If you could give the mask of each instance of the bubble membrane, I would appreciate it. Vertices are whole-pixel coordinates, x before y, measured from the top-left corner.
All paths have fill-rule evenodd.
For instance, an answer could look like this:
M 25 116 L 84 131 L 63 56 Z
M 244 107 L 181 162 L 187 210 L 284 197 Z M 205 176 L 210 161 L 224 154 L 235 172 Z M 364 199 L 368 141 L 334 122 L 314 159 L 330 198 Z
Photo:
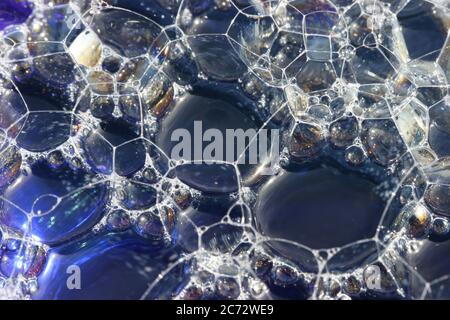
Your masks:
M 124 1 L 120 0 L 6 1 L 0 5 L 0 299 L 195 299 L 450 299 L 449 249 L 450 229 L 450 32 L 450 5 L 441 0 L 179 0 Z M 198 123 L 220 137 L 230 130 L 255 130 L 255 137 L 232 143 L 233 156 L 218 160 L 230 150 L 220 148 L 206 161 L 185 154 L 175 158 L 173 135 L 179 129 L 195 137 Z M 257 163 L 242 163 L 267 131 L 272 152 L 258 156 Z M 83 290 L 71 290 L 80 284 L 66 277 L 79 271 L 83 280 Z M 202 153 L 212 138 L 196 145 Z

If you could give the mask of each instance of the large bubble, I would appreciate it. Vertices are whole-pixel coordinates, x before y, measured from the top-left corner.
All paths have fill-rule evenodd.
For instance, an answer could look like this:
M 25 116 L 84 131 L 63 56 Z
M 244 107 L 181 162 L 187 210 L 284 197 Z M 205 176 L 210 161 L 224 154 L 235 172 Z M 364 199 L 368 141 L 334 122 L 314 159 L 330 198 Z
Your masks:
M 133 1 L 113 0 L 3 1 L 0 5 L 0 298 L 28 299 L 450 299 L 448 250 L 450 238 L 450 71 L 449 8 L 445 1 L 429 0 L 229 0 Z M 80 283 L 67 281 L 70 271 L 83 273 L 85 290 L 74 290 Z

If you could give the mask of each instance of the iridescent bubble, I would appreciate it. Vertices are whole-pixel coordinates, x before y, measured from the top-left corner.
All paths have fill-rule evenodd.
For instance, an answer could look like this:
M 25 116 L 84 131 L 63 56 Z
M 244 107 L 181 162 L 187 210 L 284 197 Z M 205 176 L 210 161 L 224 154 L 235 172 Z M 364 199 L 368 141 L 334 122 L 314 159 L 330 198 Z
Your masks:
M 6 187 L 10 183 L 16 178 L 19 173 L 21 167 L 22 159 L 21 155 L 16 148 L 11 146 L 11 147 L 2 148 L 2 151 L 0 151 L 0 188 Z
M 344 118 L 332 123 L 330 127 L 330 140 L 333 145 L 337 147 L 343 147 L 351 145 L 355 138 L 358 137 L 358 124 L 356 119 L 352 117 L 348 118 Z
M 129 217 L 126 211 L 124 210 L 119 209 L 113 211 L 108 214 L 107 219 L 107 226 L 109 230 L 116 231 L 121 231 L 125 230 L 131 226 L 131 222 Z
M 405 151 L 405 147 L 401 138 L 392 122 L 389 120 L 376 120 L 372 121 L 363 122 L 363 142 L 366 149 L 369 154 L 374 157 L 375 160 L 382 165 L 387 165 L 399 158 Z
M 295 125 L 292 135 L 290 138 L 288 147 L 290 155 L 296 159 L 304 159 L 313 157 L 319 154 L 324 146 L 324 139 L 322 129 L 318 124 L 314 123 L 304 122 Z
M 101 218 L 108 195 L 108 190 L 105 183 L 96 183 L 93 175 L 81 171 L 75 171 L 66 166 L 56 170 L 49 170 L 49 164 L 44 162 L 33 165 L 30 173 L 22 173 L 12 185 L 4 192 L 3 210 L 0 218 L 3 225 L 27 232 L 44 243 L 53 244 L 64 242 L 90 230 Z M 27 197 L 22 196 L 27 193 Z

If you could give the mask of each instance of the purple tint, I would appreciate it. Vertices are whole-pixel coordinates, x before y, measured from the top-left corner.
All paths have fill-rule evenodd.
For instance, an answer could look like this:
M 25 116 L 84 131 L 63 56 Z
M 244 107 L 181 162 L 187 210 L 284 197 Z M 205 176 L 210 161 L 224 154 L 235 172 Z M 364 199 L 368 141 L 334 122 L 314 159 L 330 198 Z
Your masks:
M 23 0 L 0 0 L 0 30 L 2 30 L 8 26 L 14 24 L 19 24 L 24 22 L 32 12 L 34 6 L 30 2 Z

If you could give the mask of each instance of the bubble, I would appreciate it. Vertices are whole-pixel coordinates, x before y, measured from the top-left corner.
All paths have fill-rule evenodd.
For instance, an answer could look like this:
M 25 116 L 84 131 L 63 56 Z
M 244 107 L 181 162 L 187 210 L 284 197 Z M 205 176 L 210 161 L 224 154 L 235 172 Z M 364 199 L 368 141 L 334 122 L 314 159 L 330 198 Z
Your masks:
M 252 268 L 255 272 L 257 276 L 261 277 L 265 277 L 270 271 L 272 269 L 273 263 L 270 257 L 263 255 L 259 254 L 252 258 Z
M 51 212 L 56 206 L 57 205 L 59 201 L 58 197 L 57 197 L 53 195 L 43 195 L 38 198 L 37 198 L 33 204 L 32 211 L 33 215 L 44 215 Z
M 391 120 L 379 120 L 375 121 L 363 122 L 363 142 L 366 149 L 369 154 L 374 157 L 375 160 L 382 165 L 388 165 L 400 157 L 405 150 L 403 143 L 400 136 L 390 121 Z
M 437 218 L 433 220 L 432 229 L 433 233 L 438 236 L 442 236 L 447 234 L 450 230 L 447 220 L 441 218 Z
M 123 114 L 127 116 L 127 118 L 134 122 L 139 121 L 141 117 L 141 107 L 140 103 L 139 98 L 136 94 L 134 94 L 132 90 L 128 90 L 124 89 L 123 91 L 122 89 L 121 95 L 119 98 L 119 107 Z
M 108 215 L 107 220 L 107 226 L 109 230 L 116 231 L 121 231 L 125 230 L 131 226 L 131 222 L 129 217 L 126 211 L 124 210 L 119 209 L 113 211 Z
M 376 296 L 379 295 L 383 296 L 383 295 L 391 293 L 396 290 L 396 286 L 393 278 L 388 272 L 386 268 L 383 264 L 378 262 L 378 263 L 373 264 L 366 267 L 363 272 L 363 278 L 365 286 L 368 289 L 368 293 Z
M 375 191 L 376 184 L 368 180 L 335 167 L 318 164 L 307 166 L 298 171 L 284 172 L 276 177 L 272 178 L 271 182 L 260 191 L 255 208 L 255 213 L 258 226 L 262 233 L 271 237 L 291 240 L 308 246 L 315 249 L 338 247 L 361 239 L 368 238 L 374 235 L 385 204 Z
M 102 48 L 102 43 L 98 37 L 94 32 L 90 30 L 86 30 L 77 36 L 75 40 L 71 43 L 69 48 L 69 52 L 76 62 L 80 65 L 88 67 L 95 67 L 99 62 L 101 58 Z
M 244 147 L 241 151 L 235 146 L 236 142 L 226 140 L 219 146 L 222 157 L 215 155 L 209 155 L 204 153 L 205 148 L 208 143 L 202 137 L 208 129 L 212 129 L 222 135 L 223 139 L 227 139 L 227 130 L 237 129 L 245 133 L 250 129 L 257 129 L 256 120 L 242 112 L 239 107 L 240 101 L 235 99 L 227 100 L 220 100 L 206 96 L 194 95 L 189 95 L 178 103 L 162 122 L 162 128 L 157 138 L 157 144 L 171 157 L 178 157 L 188 162 L 195 162 L 177 166 L 175 172 L 178 178 L 191 187 L 204 191 L 223 193 L 235 192 L 238 188 L 235 168 L 229 164 L 220 162 L 235 162 L 239 156 L 239 152 L 243 152 L 245 147 L 250 142 L 244 141 Z M 190 138 L 191 144 L 184 140 L 184 135 L 179 138 L 173 139 L 176 129 L 182 130 Z M 187 144 L 187 150 L 180 150 L 176 152 L 180 143 Z M 202 164 L 201 161 L 214 161 L 217 157 L 218 163 Z M 227 149 L 231 143 L 233 154 L 227 153 Z M 200 152 L 197 152 L 195 145 L 201 146 Z M 233 135 L 230 139 L 238 139 Z
M 0 219 L 2 224 L 23 231 L 27 231 L 44 243 L 55 244 L 83 234 L 99 221 L 108 195 L 107 186 L 103 183 L 94 183 L 88 186 L 94 177 L 86 172 L 73 170 L 66 166 L 56 171 L 49 170 L 49 164 L 44 162 L 33 165 L 30 173 L 21 173 L 16 182 L 7 189 L 3 196 L 3 209 Z M 35 216 L 27 217 L 33 212 Z M 24 192 L 28 197 L 23 197 Z
M 164 226 L 159 218 L 149 213 L 142 213 L 137 219 L 135 226 L 136 232 L 140 235 L 153 241 L 161 242 L 164 238 Z
M 366 157 L 364 152 L 360 147 L 354 146 L 350 146 L 350 147 L 346 149 L 345 158 L 346 161 L 350 164 L 355 166 L 359 166 L 360 165 L 365 161 Z
M 414 59 L 426 54 L 442 48 L 445 40 L 445 36 L 442 22 L 434 17 L 436 13 L 436 7 L 430 3 L 425 3 L 415 0 L 408 3 L 397 15 L 400 26 L 402 26 L 402 30 L 409 53 L 412 59 Z M 416 30 L 412 27 L 420 23 L 424 31 L 419 37 Z M 424 59 L 432 59 L 430 56 Z M 426 39 L 432 39 L 431 41 Z
M 75 67 L 74 63 L 71 58 L 68 54 L 53 54 L 55 55 L 38 57 L 34 61 L 34 67 L 40 76 L 47 80 L 56 85 L 67 85 L 75 81 L 74 71 Z
M 101 127 L 94 131 L 92 131 L 85 137 L 83 142 L 84 154 L 88 163 L 92 166 L 94 170 L 100 173 L 109 174 L 114 171 L 121 176 L 128 176 L 143 168 L 145 164 L 146 150 L 144 143 L 133 130 L 133 128 L 122 120 L 112 120 L 107 122 L 102 123 Z
M 100 96 L 96 96 L 95 98 L 94 96 L 92 103 L 90 107 L 91 113 L 94 117 L 99 118 L 107 118 L 112 116 L 115 106 L 114 100 L 110 97 Z
M 354 140 L 358 137 L 358 125 L 357 120 L 353 117 L 348 118 L 344 118 L 337 121 L 331 124 L 330 129 L 330 140 L 333 145 L 337 147 L 345 147 L 351 145 Z
M 105 95 L 112 94 L 114 91 L 114 81 L 112 77 L 107 73 L 102 71 L 91 71 L 87 76 L 87 80 L 89 84 L 92 91 L 93 92 L 100 95 Z
M 345 279 L 343 289 L 349 294 L 358 294 L 361 290 L 361 285 L 360 281 L 354 276 L 352 275 Z
M 129 58 L 140 56 L 152 50 L 159 50 L 161 45 L 165 42 L 158 43 L 164 39 L 158 37 L 162 29 L 154 22 L 130 11 L 122 10 L 118 8 L 105 8 L 93 17 L 91 26 L 103 43 L 113 48 L 116 52 Z
M 289 143 L 289 151 L 290 155 L 297 159 L 302 159 L 312 157 L 318 154 L 324 145 L 324 139 L 323 135 L 322 130 L 318 124 L 303 123 L 303 122 L 296 125 L 295 126 L 291 137 Z
M 129 182 L 120 190 L 120 194 L 119 198 L 121 205 L 125 208 L 129 210 L 137 210 L 146 209 L 150 207 L 155 203 L 156 199 L 156 192 L 154 188 L 142 183 L 134 182 Z
M 271 277 L 276 285 L 284 287 L 293 285 L 297 281 L 299 276 L 297 271 L 292 267 L 288 265 L 284 264 L 278 264 L 280 265 L 275 265 L 272 269 L 271 273 Z
M 246 72 L 247 68 L 245 64 L 240 59 L 236 54 L 225 36 L 217 35 L 206 35 L 189 38 L 189 44 L 193 51 L 197 53 L 198 64 L 202 72 L 214 79 L 225 81 L 235 80 L 242 76 Z M 221 55 L 221 60 L 216 58 Z
M 16 178 L 19 173 L 21 166 L 22 162 L 22 158 L 20 154 L 17 149 L 18 148 L 12 147 L 7 147 L 2 150 L 0 154 L 0 189 L 6 186 L 10 183 Z
M 55 168 L 61 167 L 65 162 L 65 160 L 64 156 L 62 152 L 58 150 L 57 150 L 50 152 L 47 157 L 47 160 L 50 165 Z
M 192 284 L 193 285 L 189 286 L 183 290 L 184 291 L 180 294 L 180 298 L 184 300 L 201 300 L 201 299 L 203 296 L 203 291 L 202 287 L 198 285 Z
M 148 167 L 143 170 L 143 179 L 145 179 L 145 182 L 152 184 L 152 183 L 156 183 L 158 180 L 158 175 L 155 169 L 154 168 Z
M 408 235 L 412 237 L 419 238 L 426 236 L 428 232 L 431 225 L 431 216 L 427 209 L 423 205 L 411 203 L 406 206 L 401 213 L 399 218 L 405 219 L 406 227 Z
M 422 276 L 428 281 L 444 276 L 447 272 L 446 267 L 448 262 L 447 259 L 448 255 L 446 254 L 449 248 L 448 246 L 448 242 L 438 243 L 434 243 L 430 241 L 426 241 L 420 251 L 412 252 L 408 255 L 408 261 L 410 265 L 416 268 L 417 272 Z
M 449 197 L 450 187 L 445 185 L 440 185 L 436 184 L 434 185 L 430 185 L 427 189 L 424 199 L 427 204 L 436 214 L 440 214 L 445 216 L 449 216 L 450 212 L 449 208 L 450 208 L 448 201 Z
M 27 1 L 16 3 L 12 2 L 8 2 L 4 4 L 5 7 L 2 13 L 2 22 L 0 26 L 0 31 L 6 28 L 12 24 L 17 24 L 25 21 L 27 17 L 31 14 L 33 8 L 33 4 Z
M 121 235 L 111 234 L 65 245 L 50 251 L 48 259 L 53 262 L 51 266 L 47 263 L 40 279 L 40 290 L 33 295 L 33 299 L 79 299 L 83 297 L 90 299 L 102 298 L 115 299 L 139 299 L 143 294 L 148 286 L 164 269 L 166 264 L 172 262 L 169 252 L 160 252 L 156 255 L 147 253 L 155 252 L 153 246 L 145 239 L 135 237 L 127 233 Z M 84 270 L 81 280 L 82 289 L 84 283 L 91 283 L 82 290 L 71 290 L 66 286 L 67 275 L 66 270 L 72 265 L 79 266 L 80 270 Z M 175 286 L 179 285 L 183 279 L 178 278 L 175 282 Z M 128 283 L 125 288 L 122 283 Z M 121 291 L 116 289 L 122 287 Z
M 122 60 L 117 56 L 112 55 L 104 58 L 102 62 L 102 69 L 112 74 L 116 73 L 120 70 L 122 62 Z
M 45 252 L 41 249 L 35 246 L 21 246 L 18 248 L 10 248 L 4 251 L 3 252 L 0 259 L 0 271 L 4 276 L 9 277 L 16 276 L 19 274 L 21 274 L 27 278 L 32 278 L 37 276 L 41 273 L 46 260 L 46 256 Z
M 29 113 L 17 138 L 17 143 L 20 148 L 34 152 L 41 152 L 51 150 L 59 146 L 68 140 L 70 135 L 72 116 L 71 114 L 51 112 L 41 112 L 37 113 Z
M 240 289 L 239 285 L 235 279 L 231 278 L 222 277 L 216 280 L 215 288 L 218 296 L 224 299 L 235 299 L 239 297 L 240 293 Z
M 270 1 L 158 0 L 97 2 L 73 0 L 12 4 L 7 1 L 0 16 L 0 224 L 2 247 L 0 251 L 0 297 L 43 299 L 438 299 L 450 297 L 447 260 L 450 170 L 448 87 L 449 78 L 448 11 L 442 1 L 350 1 L 346 0 Z M 67 285 L 67 268 L 76 265 L 82 269 L 83 290 L 71 290 Z M 261 153 L 260 141 L 266 132 L 271 153 Z M 227 130 L 241 130 L 226 143 Z M 240 162 L 256 154 L 257 163 Z M 214 146 L 223 137 L 223 148 Z

